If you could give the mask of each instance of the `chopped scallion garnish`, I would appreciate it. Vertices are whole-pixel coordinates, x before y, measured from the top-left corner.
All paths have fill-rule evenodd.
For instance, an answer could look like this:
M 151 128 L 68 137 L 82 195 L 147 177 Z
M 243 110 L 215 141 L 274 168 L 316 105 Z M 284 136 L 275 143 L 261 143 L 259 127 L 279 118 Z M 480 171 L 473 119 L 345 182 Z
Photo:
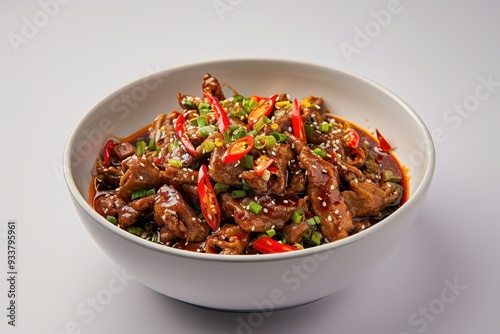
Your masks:
M 146 152 L 146 142 L 144 141 L 138 141 L 136 145 L 136 154 L 139 155 L 144 155 Z
M 235 198 L 242 198 L 246 196 L 246 191 L 244 190 L 235 190 L 231 192 L 232 197 Z
M 253 201 L 248 205 L 248 209 L 253 213 L 258 215 L 262 210 L 264 208 L 256 202 L 254 201 Z

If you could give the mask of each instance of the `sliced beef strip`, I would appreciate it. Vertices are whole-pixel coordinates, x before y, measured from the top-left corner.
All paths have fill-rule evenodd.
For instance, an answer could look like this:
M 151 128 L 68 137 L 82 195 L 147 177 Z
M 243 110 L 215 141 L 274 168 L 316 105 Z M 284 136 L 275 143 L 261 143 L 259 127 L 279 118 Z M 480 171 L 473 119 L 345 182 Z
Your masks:
M 377 183 L 366 177 L 360 170 L 353 166 L 346 164 L 339 159 L 336 163 L 340 173 L 349 183 L 351 190 L 347 190 L 341 193 L 354 217 L 377 216 L 384 208 L 396 200 L 400 194 L 399 195 L 400 188 L 391 186 L 390 182 Z
M 132 194 L 135 190 L 157 188 L 164 183 L 160 171 L 151 160 L 140 156 L 134 155 L 122 161 L 122 168 L 125 172 L 123 176 L 121 177 L 119 187 L 117 191 L 118 196 L 119 196 L 126 201 L 129 201 Z
M 289 179 L 288 184 L 289 188 L 297 193 L 302 193 L 306 191 L 307 179 L 307 178 L 304 172 L 299 166 L 298 162 L 294 161 L 296 162 L 291 163 L 289 169 Z
M 121 207 L 127 204 L 123 199 L 117 196 L 114 192 L 107 192 L 101 195 L 96 197 L 93 204 L 94 208 L 98 213 L 104 217 L 109 216 L 116 217 Z
M 290 220 L 293 213 L 302 203 L 294 193 L 289 192 L 281 196 L 271 194 L 255 198 L 249 195 L 244 198 L 239 199 L 235 199 L 228 193 L 222 193 L 220 199 L 222 206 L 221 210 L 223 217 L 233 216 L 236 223 L 242 230 L 248 233 L 253 232 L 264 232 L 273 228 L 279 231 Z M 246 208 L 253 200 L 263 207 L 262 211 L 257 215 Z
M 287 140 L 292 143 L 298 159 L 302 167 L 307 173 L 307 194 L 311 204 L 311 208 L 315 215 L 319 217 L 321 222 L 320 227 L 320 231 L 327 240 L 332 241 L 338 240 L 347 237 L 353 226 L 351 213 L 342 196 L 339 189 L 340 182 L 338 173 L 335 167 L 331 164 L 312 152 L 310 148 L 303 142 L 291 134 L 287 132 Z
M 262 195 L 267 194 L 270 192 L 268 186 L 268 181 L 265 181 L 262 177 L 262 176 L 257 175 L 254 171 L 246 170 L 248 171 L 243 171 L 241 174 L 241 179 L 246 182 L 249 187 L 253 189 L 251 190 L 256 193 L 258 195 Z
M 136 150 L 136 148 L 131 144 L 127 142 L 123 142 L 125 143 L 120 143 L 118 144 L 113 148 L 114 152 L 120 161 L 121 161 L 135 154 Z
M 309 229 L 309 225 L 307 222 L 303 221 L 299 223 L 291 223 L 283 227 L 282 232 L 285 235 L 287 243 L 292 245 L 299 242 L 303 239 L 302 234 Z
M 107 165 L 101 161 L 97 161 L 96 166 L 96 172 L 104 178 L 104 182 L 107 187 L 112 188 L 118 188 L 120 181 L 121 177 L 123 176 L 123 172 L 120 166 Z
M 213 181 L 233 186 L 241 186 L 242 182 L 240 178 L 240 174 L 246 170 L 246 169 L 237 163 L 226 164 L 222 162 L 222 157 L 226 150 L 225 144 L 218 146 L 217 144 L 211 156 L 208 168 L 208 173 L 210 177 Z M 214 136 L 214 140 L 219 140 L 220 142 L 224 142 L 223 134 L 218 133 Z
M 162 172 L 162 176 L 165 182 L 175 186 L 176 188 L 182 184 L 187 184 L 196 185 L 198 177 L 198 171 L 187 168 L 182 168 L 174 167 L 170 165 L 166 165 Z
M 222 88 L 218 80 L 210 74 L 206 73 L 203 78 L 202 91 L 207 91 L 209 92 L 220 101 L 225 100 L 225 96 L 223 92 Z
M 154 206 L 154 219 L 160 228 L 160 242 L 167 243 L 175 238 L 183 239 L 187 242 L 196 242 L 205 240 L 210 232 L 210 228 L 207 224 L 202 222 L 193 209 L 187 203 L 176 189 L 168 185 L 164 185 L 159 189 Z
M 282 194 L 287 186 L 287 179 L 288 167 L 291 161 L 295 159 L 295 153 L 288 144 L 281 143 L 277 143 L 270 148 L 266 150 L 267 155 L 275 160 L 272 165 L 272 167 L 276 168 L 277 172 L 273 174 L 269 181 L 269 190 L 276 194 Z
M 220 229 L 208 237 L 206 244 L 206 253 L 216 253 L 229 255 L 233 255 L 242 254 L 248 244 L 250 240 L 250 234 L 243 231 L 238 225 L 228 223 L 223 225 Z
M 263 195 L 271 193 L 281 195 L 287 186 L 288 180 L 288 166 L 290 162 L 295 159 L 295 154 L 288 144 L 277 143 L 270 148 L 265 150 L 264 154 L 274 159 L 272 167 L 276 168 L 276 172 L 271 174 L 270 178 L 266 181 L 262 177 L 257 175 L 254 171 L 246 171 L 242 172 L 241 177 L 252 189 L 257 195 Z
M 142 216 L 144 212 L 152 207 L 155 201 L 155 195 L 152 195 L 144 197 L 132 201 L 121 207 L 118 212 L 118 223 L 124 230 L 136 222 L 138 218 Z

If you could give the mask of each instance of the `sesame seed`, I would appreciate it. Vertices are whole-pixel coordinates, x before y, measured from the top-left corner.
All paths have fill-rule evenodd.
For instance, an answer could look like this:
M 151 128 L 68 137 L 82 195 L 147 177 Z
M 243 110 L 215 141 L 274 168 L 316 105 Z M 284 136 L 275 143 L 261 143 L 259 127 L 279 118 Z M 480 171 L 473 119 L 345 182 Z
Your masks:
M 323 201 L 322 204 L 323 207 L 326 207 L 327 205 L 325 201 Z
M 332 218 L 330 214 L 327 218 L 328 221 L 332 221 Z
M 288 204 L 288 200 L 283 200 L 283 203 Z
M 266 213 L 268 213 L 268 209 L 267 208 L 263 208 L 263 212 Z

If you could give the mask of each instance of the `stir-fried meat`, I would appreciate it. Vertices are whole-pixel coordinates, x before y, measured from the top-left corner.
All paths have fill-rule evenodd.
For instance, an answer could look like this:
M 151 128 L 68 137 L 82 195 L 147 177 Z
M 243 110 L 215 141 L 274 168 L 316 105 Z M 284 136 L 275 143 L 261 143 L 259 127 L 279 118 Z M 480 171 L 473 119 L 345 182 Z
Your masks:
M 102 178 L 108 187 L 112 188 L 116 188 L 119 186 L 120 180 L 123 175 L 123 173 L 122 169 L 116 166 L 108 165 L 101 161 L 96 162 L 96 171 Z
M 186 95 L 179 93 L 177 95 L 177 100 L 180 107 L 184 109 L 185 108 L 187 108 L 187 103 L 193 104 L 192 105 L 192 109 L 198 110 L 198 106 L 202 101 L 200 98 L 192 95 Z
M 93 202 L 94 209 L 103 217 L 112 216 L 116 216 L 118 213 L 121 207 L 127 203 L 123 199 L 117 196 L 114 191 L 106 192 L 106 193 L 96 197 Z
M 203 78 L 201 96 L 177 93 L 176 99 L 181 109 L 158 115 L 149 126 L 147 132 L 122 142 L 112 139 L 104 145 L 101 157 L 95 165 L 96 176 L 93 180 L 94 191 L 89 199 L 98 213 L 119 226 L 147 240 L 190 251 L 226 254 L 248 254 L 271 251 L 247 246 L 265 233 L 278 242 L 285 240 L 296 249 L 308 248 L 341 239 L 361 231 L 390 215 L 403 203 L 408 192 L 405 188 L 403 171 L 390 153 L 378 150 L 380 144 L 367 133 L 323 109 L 323 98 L 314 96 L 296 97 L 283 93 L 266 98 L 260 95 L 242 96 L 233 89 L 234 96 L 226 98 L 220 82 L 208 72 Z M 211 96 L 220 101 L 221 110 Z M 150 144 L 142 145 L 148 139 Z
M 337 163 L 339 170 L 342 175 L 349 183 L 351 190 L 342 191 L 342 195 L 345 199 L 345 201 L 352 213 L 353 217 L 372 216 L 376 216 L 379 212 L 398 198 L 400 189 L 399 187 L 392 187 L 389 182 L 385 182 L 379 185 L 379 184 L 365 177 L 361 171 L 355 167 L 345 164 L 340 159 Z
M 306 188 L 307 178 L 303 170 L 299 167 L 299 163 L 295 161 L 294 162 L 290 164 L 289 171 L 289 179 L 288 184 L 289 188 L 297 193 L 302 193 L 306 191 Z
M 287 171 L 290 161 L 294 160 L 295 156 L 294 152 L 288 144 L 280 144 L 273 145 L 270 149 L 266 150 L 267 155 L 275 159 L 275 160 L 272 166 L 277 169 L 276 173 L 273 173 L 269 181 L 269 190 L 276 194 L 282 194 L 284 190 L 287 185 Z
M 309 225 L 307 222 L 303 221 L 297 224 L 295 223 L 289 224 L 283 227 L 282 232 L 286 238 L 287 243 L 292 245 L 299 242 L 303 240 L 302 234 L 309 229 Z
M 118 223 L 121 227 L 125 229 L 135 223 L 139 217 L 143 215 L 143 212 L 147 210 L 152 207 L 155 201 L 155 195 L 152 195 L 140 198 L 139 198 L 132 201 L 121 207 L 118 212 Z
M 268 185 L 268 181 L 264 180 L 261 176 L 257 175 L 253 170 L 249 171 L 243 171 L 241 174 L 241 179 L 246 182 L 246 183 L 257 195 L 261 195 L 268 194 L 269 192 Z
M 228 224 L 230 223 L 224 225 L 216 232 L 209 236 L 206 243 L 206 253 L 215 253 L 233 255 L 240 254 L 244 251 L 248 244 L 250 240 L 250 234 L 242 231 L 240 227 L 234 224 Z
M 209 226 L 201 221 L 192 208 L 185 201 L 179 192 L 175 188 L 165 185 L 158 190 L 158 196 L 154 205 L 154 220 L 160 227 L 160 238 L 161 242 L 166 243 L 175 238 L 181 238 L 188 242 L 193 241 L 202 241 L 206 239 L 210 230 Z
M 214 150 L 210 158 L 210 162 L 208 167 L 208 171 L 210 178 L 216 182 L 222 183 L 227 185 L 236 186 L 241 186 L 242 182 L 240 178 L 240 174 L 246 170 L 237 163 L 231 164 L 226 164 L 222 162 L 222 158 L 227 148 L 223 145 L 216 145 Z M 214 140 L 218 140 L 223 143 L 224 138 L 221 133 L 217 133 L 217 135 L 214 135 Z
M 222 88 L 218 80 L 214 77 L 213 77 L 209 73 L 205 74 L 203 78 L 202 91 L 207 91 L 209 92 L 219 100 L 224 100 L 225 98 Z
M 281 195 L 287 186 L 288 180 L 288 169 L 290 162 L 295 159 L 295 155 L 289 144 L 277 143 L 263 152 L 268 156 L 274 159 L 272 166 L 276 171 L 272 173 L 270 177 L 267 181 L 253 171 L 245 171 L 241 174 L 241 178 L 249 185 L 256 194 L 261 195 L 272 193 Z
M 124 143 L 120 143 L 118 144 L 113 148 L 114 152 L 120 161 L 121 161 L 135 154 L 136 152 L 136 148 L 131 144 L 126 142 Z
M 170 165 L 166 165 L 162 173 L 162 177 L 165 179 L 165 183 L 169 183 L 177 188 L 179 186 L 183 184 L 187 184 L 196 185 L 198 177 L 198 171 L 187 168 L 182 168 L 174 167 Z
M 286 193 L 282 196 L 272 195 L 267 195 L 258 197 L 256 203 L 263 207 L 262 211 L 258 215 L 249 210 L 248 205 L 256 199 L 250 196 L 239 199 L 235 199 L 228 193 L 223 193 L 220 198 L 222 205 L 221 211 L 223 216 L 233 216 L 236 223 L 244 232 L 264 232 L 270 229 L 281 229 L 291 217 L 294 211 L 302 205 L 301 200 L 290 193 Z
M 128 158 L 122 162 L 122 168 L 125 172 L 120 181 L 119 187 L 117 191 L 118 196 L 128 201 L 135 190 L 156 188 L 162 185 L 163 181 L 160 170 L 149 160 L 140 156 L 135 155 Z
M 313 153 L 306 145 L 291 134 L 287 132 L 287 139 L 293 143 L 295 152 L 300 163 L 307 172 L 308 185 L 307 186 L 307 192 L 311 205 L 312 211 L 319 217 L 321 222 L 320 227 L 321 233 L 330 241 L 338 240 L 347 237 L 352 227 L 352 219 L 351 214 L 340 193 L 339 184 L 339 176 L 337 171 L 333 165 Z

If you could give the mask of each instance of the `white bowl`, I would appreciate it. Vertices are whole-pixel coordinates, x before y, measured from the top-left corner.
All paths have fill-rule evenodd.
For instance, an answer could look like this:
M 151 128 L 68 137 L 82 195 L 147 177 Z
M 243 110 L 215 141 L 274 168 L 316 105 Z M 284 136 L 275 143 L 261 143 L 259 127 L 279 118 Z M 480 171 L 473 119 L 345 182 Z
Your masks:
M 431 182 L 435 165 L 435 152 L 431 136 L 422 120 L 405 102 L 383 87 L 362 77 L 340 70 L 300 62 L 258 59 L 240 59 L 200 63 L 166 70 L 140 79 L 122 88 L 102 100 L 81 119 L 71 133 L 64 151 L 64 176 L 77 212 L 92 238 L 112 260 L 145 285 L 163 294 L 182 301 L 210 308 L 238 311 L 264 311 L 293 307 L 314 301 L 334 293 L 381 263 L 396 247 L 421 210 Z M 398 148 L 394 151 L 410 173 L 410 196 L 406 203 L 388 218 L 362 232 L 338 241 L 300 251 L 278 254 L 229 256 L 191 252 L 172 248 L 141 239 L 110 223 L 93 210 L 87 201 L 91 172 L 104 142 L 108 136 L 126 137 L 151 122 L 156 115 L 178 108 L 176 93 L 200 95 L 202 78 L 207 72 L 235 88 L 243 95 L 268 95 L 285 92 L 298 97 L 312 95 L 323 96 L 327 109 L 369 130 L 380 129 L 388 141 Z

